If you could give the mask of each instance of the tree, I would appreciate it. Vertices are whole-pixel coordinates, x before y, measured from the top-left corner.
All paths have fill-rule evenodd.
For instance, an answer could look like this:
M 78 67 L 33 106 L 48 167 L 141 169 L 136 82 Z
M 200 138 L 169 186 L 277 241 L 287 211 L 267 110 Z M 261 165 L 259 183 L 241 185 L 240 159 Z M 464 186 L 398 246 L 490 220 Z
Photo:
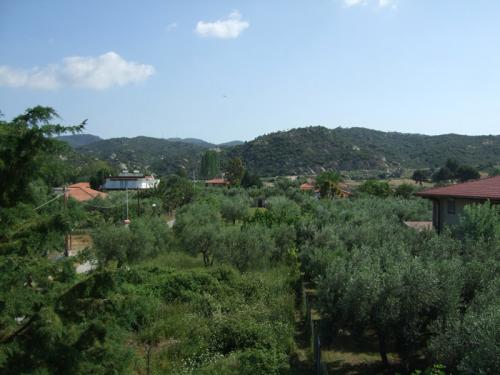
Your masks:
M 275 246 L 269 229 L 263 226 L 256 224 L 245 226 L 241 228 L 233 227 L 227 228 L 222 232 L 221 241 L 221 247 L 217 253 L 217 258 L 231 264 L 241 271 L 247 271 L 251 269 L 262 269 L 269 265 L 269 261 L 274 251 Z
M 415 189 L 414 185 L 403 183 L 396 188 L 395 193 L 396 196 L 402 197 L 407 199 L 411 197 L 415 191 Z
M 214 259 L 214 255 L 220 245 L 220 233 L 222 229 L 221 217 L 218 211 L 210 204 L 203 202 L 196 202 L 181 208 L 178 212 L 174 226 L 174 231 L 180 240 L 181 244 L 186 251 L 194 255 L 200 252 L 203 256 L 204 265 L 209 266 L 213 265 Z
M 217 151 L 213 150 L 207 150 L 203 155 L 201 160 L 200 177 L 202 179 L 212 179 L 220 174 L 220 170 L 219 159 Z
M 392 191 L 389 185 L 386 181 L 368 180 L 358 187 L 359 192 L 360 192 L 379 197 L 385 198 L 391 195 Z
M 273 223 L 278 224 L 284 223 L 288 224 L 292 224 L 296 223 L 299 219 L 301 214 L 301 209 L 299 205 L 293 201 L 283 196 L 275 196 L 269 198 L 267 202 L 268 207 L 268 211 L 271 217 Z
M 495 167 L 491 169 L 489 173 L 489 176 L 492 177 L 496 176 L 500 176 L 500 169 L 499 167 Z
M 243 197 L 237 196 L 235 197 L 228 197 L 223 199 L 221 203 L 221 213 L 223 218 L 232 223 L 235 224 L 237 220 L 242 220 L 248 216 L 249 212 L 249 207 L 248 200 Z
M 420 169 L 421 170 L 415 170 L 412 176 L 412 179 L 417 183 L 422 184 L 423 182 L 428 180 L 429 176 L 429 171 Z
M 455 175 L 457 172 L 460 165 L 456 160 L 452 159 L 448 159 L 445 164 L 445 167 L 450 171 L 451 175 Z
M 456 178 L 462 182 L 464 182 L 468 180 L 479 179 L 480 175 L 478 171 L 473 167 L 466 165 L 461 165 L 457 170 L 455 175 L 455 179 Z
M 38 106 L 26 110 L 24 114 L 16 117 L 10 122 L 1 122 L 0 127 L 0 207 L 11 207 L 22 201 L 30 200 L 29 187 L 31 182 L 38 177 L 44 177 L 39 174 L 41 167 L 40 161 L 46 156 L 57 154 L 64 149 L 64 144 L 50 137 L 68 132 L 73 133 L 81 132 L 85 126 L 86 120 L 79 125 L 73 126 L 66 126 L 51 123 L 60 117 L 55 110 L 49 107 Z
M 258 175 L 252 173 L 247 170 L 245 170 L 243 177 L 241 181 L 241 186 L 245 188 L 254 187 L 252 186 L 258 187 L 262 187 L 262 182 L 259 177 Z
M 463 214 L 460 218 L 460 223 L 453 228 L 453 232 L 460 238 L 472 240 L 474 242 L 484 241 L 489 242 L 500 239 L 500 217 L 498 207 L 492 206 L 490 202 L 482 204 L 467 205 L 464 207 Z
M 109 225 L 98 228 L 93 234 L 93 248 L 102 265 L 105 265 L 111 261 L 117 262 L 118 267 L 156 256 L 159 252 L 167 250 L 170 243 L 169 229 L 165 224 L 161 218 L 154 216 L 145 216 L 133 220 L 129 227 L 121 225 Z
M 183 177 L 176 175 L 170 175 L 166 178 L 162 178 L 156 192 L 152 192 L 161 198 L 163 202 L 163 206 L 169 211 L 171 211 L 190 202 L 194 195 L 194 190 L 193 183 L 189 180 Z
M 245 169 L 244 168 L 242 161 L 239 157 L 235 157 L 231 159 L 230 158 L 228 165 L 226 169 L 226 177 L 229 182 L 231 186 L 239 186 L 243 177 Z
M 432 180 L 435 182 L 441 182 L 450 180 L 454 178 L 454 174 L 449 168 L 445 166 L 437 170 L 432 176 Z
M 320 189 L 321 198 L 331 198 L 336 196 L 340 194 L 340 189 L 339 185 L 342 180 L 341 175 L 337 172 L 333 171 L 326 171 L 319 174 L 316 179 L 316 186 Z

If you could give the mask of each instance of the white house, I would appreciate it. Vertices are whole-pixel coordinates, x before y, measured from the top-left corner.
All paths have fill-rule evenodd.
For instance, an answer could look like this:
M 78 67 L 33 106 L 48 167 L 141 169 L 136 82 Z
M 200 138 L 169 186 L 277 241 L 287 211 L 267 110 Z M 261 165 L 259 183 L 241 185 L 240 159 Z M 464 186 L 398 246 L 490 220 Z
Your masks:
M 107 178 L 103 186 L 103 190 L 138 190 L 149 189 L 157 187 L 160 181 L 161 180 L 157 179 L 152 175 L 146 175 L 142 174 L 137 171 L 130 173 L 128 171 L 124 171 L 117 176 L 112 176 Z

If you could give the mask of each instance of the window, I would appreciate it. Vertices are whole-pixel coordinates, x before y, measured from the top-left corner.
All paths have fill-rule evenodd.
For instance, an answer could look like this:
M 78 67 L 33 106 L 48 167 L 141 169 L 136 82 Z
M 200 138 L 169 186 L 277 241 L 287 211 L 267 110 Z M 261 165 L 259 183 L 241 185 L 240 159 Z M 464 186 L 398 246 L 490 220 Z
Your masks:
M 448 214 L 452 214 L 453 216 L 456 212 L 455 201 L 454 199 L 449 199 L 447 202 L 447 210 Z

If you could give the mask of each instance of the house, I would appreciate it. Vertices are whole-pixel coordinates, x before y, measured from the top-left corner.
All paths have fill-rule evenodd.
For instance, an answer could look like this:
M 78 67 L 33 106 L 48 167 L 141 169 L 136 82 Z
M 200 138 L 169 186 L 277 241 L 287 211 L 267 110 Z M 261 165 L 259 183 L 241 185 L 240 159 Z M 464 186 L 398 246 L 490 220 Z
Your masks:
M 128 171 L 124 171 L 117 176 L 112 176 L 107 178 L 103 186 L 103 190 L 141 190 L 156 188 L 161 180 L 157 179 L 152 175 L 145 175 L 136 171 L 129 173 Z
M 314 185 L 308 182 L 306 182 L 301 185 L 300 186 L 300 190 L 303 191 L 315 191 L 316 189 Z
M 90 186 L 89 182 L 81 182 L 70 185 L 65 188 L 57 188 L 53 190 L 59 193 L 64 193 L 68 197 L 80 202 L 88 201 L 99 197 L 104 199 L 108 194 L 92 189 Z
M 209 180 L 205 181 L 205 185 L 208 186 L 216 187 L 217 186 L 225 186 L 229 185 L 229 181 L 228 181 L 223 178 L 216 178 Z
M 415 194 L 418 196 L 432 200 L 433 204 L 433 226 L 439 232 L 447 225 L 449 226 L 457 224 L 465 206 L 469 204 L 482 203 L 489 201 L 494 204 L 500 203 L 500 176 L 486 178 L 447 186 L 428 189 Z

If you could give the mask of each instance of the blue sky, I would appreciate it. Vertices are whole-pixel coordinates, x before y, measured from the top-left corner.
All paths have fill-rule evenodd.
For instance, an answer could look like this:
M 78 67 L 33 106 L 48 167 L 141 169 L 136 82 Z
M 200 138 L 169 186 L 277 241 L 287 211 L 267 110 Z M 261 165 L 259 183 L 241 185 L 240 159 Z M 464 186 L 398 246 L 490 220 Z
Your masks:
M 310 125 L 322 125 L 330 128 L 360 126 L 379 130 L 431 134 L 453 133 L 468 134 L 500 134 L 500 1 L 488 0 L 301 0 L 98 1 L 0 0 L 0 109 L 8 119 L 37 104 L 53 106 L 68 124 L 88 118 L 87 132 L 107 138 L 120 136 L 195 137 L 218 143 L 235 139 L 248 140 L 264 133 Z

